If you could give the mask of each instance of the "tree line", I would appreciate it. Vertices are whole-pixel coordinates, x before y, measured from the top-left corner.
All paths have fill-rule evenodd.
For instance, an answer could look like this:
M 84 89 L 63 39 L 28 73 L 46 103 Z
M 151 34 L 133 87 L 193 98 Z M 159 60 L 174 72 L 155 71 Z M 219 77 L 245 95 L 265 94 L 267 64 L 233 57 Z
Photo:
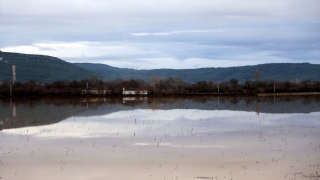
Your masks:
M 82 91 L 86 89 L 108 90 L 113 95 L 121 95 L 123 88 L 127 90 L 147 90 L 148 94 L 159 95 L 173 95 L 204 94 L 214 94 L 237 95 L 254 95 L 258 93 L 303 92 L 320 92 L 320 81 L 313 81 L 307 80 L 291 82 L 290 81 L 282 82 L 270 80 L 271 81 L 260 81 L 258 73 L 255 80 L 247 80 L 243 83 L 241 83 L 236 79 L 231 79 L 225 82 L 217 82 L 212 80 L 206 81 L 200 81 L 193 83 L 188 83 L 184 82 L 179 78 L 167 77 L 169 78 L 159 78 L 156 76 L 152 76 L 148 82 L 138 79 L 130 79 L 126 80 L 122 79 L 114 80 L 106 80 L 106 81 L 93 77 L 84 80 L 62 81 L 63 80 L 57 81 L 40 83 L 35 81 L 21 82 L 16 82 L 14 83 L 7 81 L 0 82 L 0 96 L 10 96 L 10 88 L 13 96 L 34 95 L 81 95 Z

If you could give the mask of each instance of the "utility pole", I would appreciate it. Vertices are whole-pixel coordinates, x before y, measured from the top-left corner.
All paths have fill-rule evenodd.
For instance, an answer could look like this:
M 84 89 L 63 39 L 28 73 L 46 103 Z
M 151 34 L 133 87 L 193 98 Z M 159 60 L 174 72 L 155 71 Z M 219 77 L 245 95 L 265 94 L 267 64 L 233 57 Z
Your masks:
M 16 81 L 16 66 L 14 65 L 12 65 L 12 69 L 13 79 L 13 85 Z
M 221 82 L 218 82 L 218 95 L 219 93 L 219 83 Z
M 14 65 L 12 65 L 12 73 L 13 77 L 12 75 L 13 80 L 12 78 L 12 83 L 10 81 L 10 97 L 12 97 L 12 84 L 14 84 L 15 84 L 16 80 L 16 66 Z
M 274 83 L 274 94 L 275 92 L 275 81 Z

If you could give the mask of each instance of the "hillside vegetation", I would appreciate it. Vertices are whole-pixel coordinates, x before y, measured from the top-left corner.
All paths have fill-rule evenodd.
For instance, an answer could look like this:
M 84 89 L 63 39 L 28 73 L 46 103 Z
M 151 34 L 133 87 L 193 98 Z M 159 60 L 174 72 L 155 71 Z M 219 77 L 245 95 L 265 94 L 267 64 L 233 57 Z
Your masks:
M 134 70 L 136 69 L 119 68 L 110 66 L 104 64 L 82 63 L 69 63 L 58 58 L 50 56 L 25 54 L 4 52 L 0 52 L 0 56 L 2 59 L 0 62 L 0 81 L 12 81 L 12 65 L 16 66 L 16 72 L 17 81 L 26 82 L 31 80 L 39 82 L 67 81 L 86 79 L 93 76 L 97 77 L 103 80 L 113 80 L 122 79 L 126 80 L 131 79 L 140 79 L 148 83 L 153 75 L 160 79 L 172 77 L 173 78 L 180 78 L 183 82 L 190 83 L 194 83 L 200 81 L 228 82 L 232 79 L 237 79 L 240 83 L 244 83 L 247 80 L 255 80 L 255 72 L 258 70 L 260 74 L 260 80 L 265 81 L 271 80 L 276 81 L 288 81 L 305 80 L 316 81 L 320 80 L 320 65 L 305 63 L 278 63 L 249 66 L 222 68 L 210 68 L 188 69 L 179 70 L 175 69 Z
M 255 74 L 256 70 L 259 70 L 261 80 L 289 81 L 304 80 L 309 80 L 314 81 L 320 79 L 320 65 L 305 63 L 283 63 L 265 64 L 250 66 L 235 67 L 223 68 L 211 68 L 189 69 L 178 70 L 172 69 L 165 69 L 143 70 L 125 69 L 113 67 L 106 65 L 102 64 L 82 63 L 74 63 L 78 66 L 91 71 L 95 72 L 97 76 L 103 79 L 111 80 L 120 79 L 140 79 L 148 82 L 153 75 L 158 76 L 158 78 L 170 77 L 177 78 L 181 78 L 185 82 L 191 83 L 199 81 L 221 81 L 226 82 L 232 79 L 236 79 L 240 82 L 244 82 L 247 80 L 251 80 L 255 79 Z
M 75 79 L 78 80 L 88 78 L 94 74 L 87 70 L 73 64 L 54 57 L 42 55 L 35 55 L 15 53 L 3 52 L 0 51 L 0 56 L 2 59 L 0 62 L 0 81 L 12 81 L 12 65 L 16 65 L 16 73 L 17 81 L 24 82 L 31 80 L 39 82 L 49 82 L 59 80 L 71 80 Z

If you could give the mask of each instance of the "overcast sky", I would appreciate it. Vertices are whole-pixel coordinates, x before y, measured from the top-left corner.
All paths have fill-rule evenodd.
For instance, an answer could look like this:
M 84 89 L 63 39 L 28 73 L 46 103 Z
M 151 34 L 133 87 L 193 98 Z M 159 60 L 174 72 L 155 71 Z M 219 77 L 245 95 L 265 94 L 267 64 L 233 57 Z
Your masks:
M 288 62 L 294 63 L 305 62 L 320 64 L 320 0 L 180 0 L 82 0 L 0 0 L 0 50 L 5 51 L 56 56 L 69 62 L 81 62 L 102 63 L 118 67 L 140 69 L 156 69 L 160 68 L 187 69 L 205 67 L 225 67 L 260 64 L 265 63 Z

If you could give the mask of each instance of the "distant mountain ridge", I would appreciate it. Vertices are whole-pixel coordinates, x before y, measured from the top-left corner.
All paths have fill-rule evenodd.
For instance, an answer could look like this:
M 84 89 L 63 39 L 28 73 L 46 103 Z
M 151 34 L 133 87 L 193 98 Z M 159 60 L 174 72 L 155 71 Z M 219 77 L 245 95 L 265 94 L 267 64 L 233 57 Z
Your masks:
M 2 60 L 0 62 L 0 81 L 12 81 L 12 65 L 15 65 L 17 73 L 16 72 L 17 81 L 25 82 L 26 81 L 33 80 L 39 82 L 49 82 L 59 80 L 71 80 L 75 79 L 77 80 L 89 78 L 90 76 L 94 76 L 94 73 L 88 70 L 82 68 L 71 63 L 69 63 L 58 58 L 50 56 L 15 53 L 5 52 L 0 52 L 0 56 Z
M 281 63 L 263 64 L 250 66 L 219 68 L 180 69 L 165 69 L 139 70 L 124 68 L 118 68 L 103 64 L 85 63 L 69 63 L 58 58 L 50 56 L 15 53 L 3 52 L 0 51 L 0 81 L 12 81 L 12 65 L 15 65 L 17 70 L 17 81 L 25 82 L 26 81 L 33 80 L 39 82 L 50 82 L 58 80 L 68 80 L 68 81 L 84 79 L 95 76 L 104 80 L 129 79 L 141 79 L 148 82 L 153 75 L 158 76 L 158 78 L 171 77 L 176 78 L 180 78 L 185 82 L 191 83 L 204 80 L 223 81 L 228 81 L 231 79 L 238 79 L 241 83 L 248 79 L 252 81 L 255 77 L 255 71 L 259 70 L 261 80 L 294 81 L 297 79 L 302 80 L 320 80 L 320 65 L 307 63 Z
M 256 70 L 259 70 L 261 80 L 291 81 L 296 81 L 296 79 L 303 80 L 320 80 L 320 65 L 307 63 L 280 63 L 264 64 L 249 66 L 232 67 L 224 68 L 210 68 L 188 69 L 163 69 L 145 70 L 125 69 L 113 67 L 104 64 L 82 63 L 73 63 L 78 66 L 96 73 L 96 75 L 104 79 L 108 79 L 112 80 L 119 79 L 141 79 L 147 82 L 149 81 L 152 75 L 158 76 L 159 78 L 168 77 L 175 77 L 181 78 L 184 82 L 188 82 L 190 83 L 198 81 L 206 80 L 221 81 L 228 81 L 231 79 L 237 79 L 241 82 L 254 79 Z

